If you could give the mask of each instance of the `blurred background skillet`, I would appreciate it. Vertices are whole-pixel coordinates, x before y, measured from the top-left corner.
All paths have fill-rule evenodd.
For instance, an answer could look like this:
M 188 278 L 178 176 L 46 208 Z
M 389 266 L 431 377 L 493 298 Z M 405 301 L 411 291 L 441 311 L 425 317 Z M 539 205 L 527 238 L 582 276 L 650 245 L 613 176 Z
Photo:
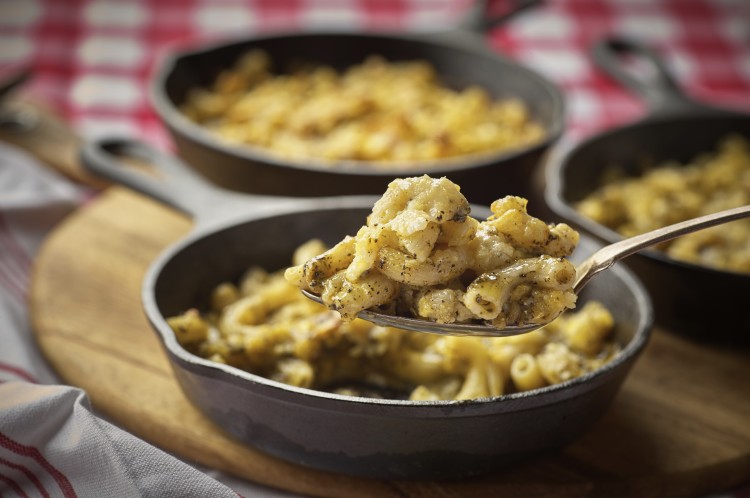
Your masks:
M 257 265 L 273 271 L 287 266 L 296 247 L 316 236 L 331 245 L 358 228 L 372 208 L 374 197 L 358 196 L 305 199 L 260 198 L 225 191 L 206 182 L 178 160 L 138 143 L 120 139 L 86 143 L 82 153 L 83 164 L 92 172 L 129 187 L 194 216 L 196 224 L 192 233 L 168 248 L 152 263 L 143 280 L 141 298 L 147 317 L 158 336 L 182 389 L 191 402 L 237 439 L 283 459 L 311 467 L 361 476 L 388 478 L 456 478 L 483 473 L 550 452 L 569 443 L 588 431 L 607 409 L 651 336 L 652 310 L 649 297 L 637 279 L 624 267 L 615 267 L 584 288 L 579 304 L 596 298 L 612 312 L 616 325 L 614 339 L 623 349 L 604 366 L 576 378 L 538 389 L 495 397 L 455 401 L 411 401 L 404 399 L 369 399 L 291 386 L 188 353 L 179 343 L 165 319 L 192 307 L 207 309 L 210 291 L 223 281 L 237 281 L 250 266 Z M 135 158 L 156 166 L 161 180 L 123 168 L 123 158 Z M 573 259 L 578 261 L 598 247 L 593 239 L 584 235 Z M 487 208 L 478 208 L 480 217 L 487 215 Z
M 485 2 L 475 2 L 458 28 L 435 33 L 359 33 L 340 30 L 274 34 L 222 43 L 174 53 L 163 60 L 152 81 L 151 94 L 155 110 L 172 135 L 180 156 L 212 182 L 233 190 L 274 195 L 315 196 L 382 193 L 393 178 L 423 174 L 448 177 L 462 186 L 462 192 L 474 203 L 488 203 L 506 194 L 531 197 L 530 205 L 542 205 L 533 199 L 538 190 L 531 187 L 531 178 L 544 152 L 561 135 L 564 125 L 563 98 L 558 88 L 535 72 L 498 54 L 484 43 L 483 36 L 485 32 L 539 2 L 539 0 L 517 0 L 509 13 L 487 18 Z M 399 166 L 379 166 L 363 161 L 340 161 L 330 164 L 314 159 L 306 160 L 286 159 L 257 147 L 230 144 L 219 139 L 205 128 L 189 120 L 180 110 L 190 89 L 210 85 L 220 72 L 229 68 L 250 49 L 262 49 L 269 55 L 275 67 L 284 68 L 295 61 L 308 60 L 340 70 L 359 63 L 375 53 L 390 61 L 423 60 L 434 66 L 442 84 L 458 90 L 474 84 L 485 89 L 493 99 L 516 98 L 527 104 L 533 119 L 545 129 L 544 139 L 534 145 L 512 150 Z
M 627 39 L 609 39 L 598 43 L 593 50 L 594 61 L 611 76 L 644 98 L 650 110 L 644 119 L 594 136 L 578 144 L 562 143 L 552 152 L 546 165 L 546 202 L 553 212 L 574 225 L 610 243 L 622 239 L 621 235 L 583 215 L 576 208 L 576 204 L 599 187 L 609 167 L 616 165 L 623 168 L 628 176 L 635 176 L 642 172 L 643 165 L 675 161 L 686 164 L 700 154 L 714 150 L 724 137 L 734 133 L 750 141 L 750 115 L 712 107 L 694 101 L 682 93 L 657 55 L 647 47 Z M 679 261 L 658 250 L 648 250 L 627 261 L 645 283 L 653 298 L 657 322 L 671 330 L 709 341 L 750 344 L 750 316 L 747 312 L 747 298 L 750 294 L 750 275 Z M 624 63 L 626 55 L 651 68 L 652 77 L 645 76 Z

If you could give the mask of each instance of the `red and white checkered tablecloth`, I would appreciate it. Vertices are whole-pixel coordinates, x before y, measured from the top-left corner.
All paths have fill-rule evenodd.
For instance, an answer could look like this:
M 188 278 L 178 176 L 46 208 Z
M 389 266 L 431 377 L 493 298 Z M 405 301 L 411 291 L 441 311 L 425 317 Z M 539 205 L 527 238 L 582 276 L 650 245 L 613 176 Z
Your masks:
M 369 30 L 388 28 L 408 30 L 449 24 L 465 10 L 471 0 L 107 0 L 2 0 L 0 4 L 0 72 L 29 65 L 36 75 L 27 87 L 29 93 L 49 103 L 84 136 L 119 132 L 167 147 L 169 139 L 149 104 L 146 83 L 161 54 L 176 46 L 225 37 L 248 36 L 261 32 L 299 27 L 341 25 Z M 574 134 L 585 134 L 638 117 L 645 110 L 641 101 L 594 67 L 588 53 L 591 44 L 605 35 L 623 34 L 645 42 L 660 52 L 685 92 L 703 101 L 750 110 L 750 1 L 740 0 L 548 0 L 488 34 L 490 46 L 535 69 L 563 88 L 568 103 L 568 130 Z M 500 11 L 512 0 L 492 3 Z
M 643 102 L 594 66 L 588 52 L 593 43 L 607 35 L 621 35 L 638 40 L 654 48 L 661 56 L 685 93 L 703 102 L 750 110 L 750 2 L 743 0 L 621 0 L 617 1 L 569 0 L 547 2 L 546 6 L 493 33 L 492 40 L 493 46 L 536 69 L 562 87 L 568 104 L 568 128 L 571 133 L 587 134 L 638 118 L 646 110 Z
M 34 77 L 22 91 L 48 104 L 83 137 L 117 134 L 144 140 L 168 149 L 171 141 L 147 99 L 149 78 L 161 55 L 174 47 L 282 29 L 337 25 L 369 30 L 385 29 L 420 30 L 452 25 L 472 0 L 0 0 L 0 78 L 21 68 L 32 68 Z M 561 87 L 567 100 L 568 137 L 577 138 L 636 118 L 646 111 L 644 103 L 594 67 L 588 53 L 593 42 L 613 33 L 634 38 L 657 50 L 685 92 L 700 101 L 750 111 L 750 0 L 547 0 L 488 34 L 489 45 L 540 72 Z M 23 165 L 26 159 L 6 151 L 0 154 L 0 390 L 30 393 L 35 390 L 18 389 L 6 381 L 22 380 L 30 384 L 54 384 L 55 377 L 34 347 L 28 328 L 25 306 L 31 261 L 43 235 L 58 219 L 45 216 L 53 211 L 61 217 L 81 200 L 72 185 L 64 186 Z M 25 414 L 6 410 L 0 393 L 0 495 L 16 496 L 7 476 L 21 468 L 10 467 L 3 451 L 16 457 L 25 446 L 6 444 L 11 414 L 23 423 Z M 97 484 L 88 477 L 90 468 L 77 469 L 71 464 L 66 475 L 80 488 Z M 85 409 L 67 393 L 70 402 L 50 401 L 89 420 Z M 170 472 L 212 487 L 188 468 L 174 466 Z M 129 452 L 144 462 L 147 455 L 137 441 L 130 441 Z M 80 454 L 75 438 L 63 437 L 55 449 L 70 445 Z M 53 480 L 32 482 L 38 488 L 60 485 L 59 474 Z M 750 487 L 717 497 L 750 497 Z M 123 472 L 118 483 L 126 487 L 134 483 L 132 477 Z M 57 394 L 43 386 L 33 386 L 50 400 Z M 245 496 L 271 496 L 251 486 Z M 492 7 L 501 10 L 514 0 L 497 0 Z M 91 456 L 103 448 L 89 438 Z M 101 437 L 122 437 L 109 427 Z M 59 450 L 57 462 L 64 466 L 70 463 Z M 241 483 L 229 482 L 233 489 L 245 489 Z M 151 455 L 156 462 L 163 456 Z M 35 219 L 33 226 L 23 222 Z

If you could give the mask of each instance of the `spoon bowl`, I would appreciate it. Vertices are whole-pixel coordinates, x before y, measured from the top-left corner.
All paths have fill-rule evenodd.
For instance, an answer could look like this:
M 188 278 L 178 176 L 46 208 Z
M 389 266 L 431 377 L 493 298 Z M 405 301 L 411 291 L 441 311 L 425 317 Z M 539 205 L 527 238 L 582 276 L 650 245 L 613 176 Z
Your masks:
M 439 323 L 419 318 L 385 314 L 372 309 L 359 311 L 358 317 L 380 326 L 391 327 L 420 332 L 426 332 L 444 335 L 502 337 L 517 335 L 535 330 L 543 326 L 538 324 L 532 324 L 499 328 L 479 323 Z M 301 293 L 308 298 L 321 304 L 326 305 L 320 296 L 302 288 Z
M 607 245 L 598 250 L 577 266 L 576 270 L 577 276 L 572 288 L 576 296 L 594 276 L 611 267 L 617 262 L 626 257 L 660 243 L 700 230 L 750 216 L 750 205 L 722 211 L 677 223 L 660 228 Z M 399 328 L 408 330 L 446 335 L 469 336 L 502 337 L 524 334 L 540 328 L 548 323 L 532 323 L 508 326 L 500 328 L 486 323 L 439 323 L 419 318 L 385 314 L 369 308 L 358 313 L 358 317 L 378 325 Z M 303 289 L 302 293 L 307 297 L 319 303 L 324 304 L 320 296 Z

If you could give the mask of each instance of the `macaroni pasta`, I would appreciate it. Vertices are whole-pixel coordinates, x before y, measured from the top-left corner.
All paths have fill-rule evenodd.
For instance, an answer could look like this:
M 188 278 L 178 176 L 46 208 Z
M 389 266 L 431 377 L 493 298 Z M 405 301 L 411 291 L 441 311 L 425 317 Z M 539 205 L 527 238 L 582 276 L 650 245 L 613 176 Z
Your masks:
M 624 178 L 619 170 L 609 171 L 614 178 L 579 203 L 577 207 L 582 214 L 626 236 L 635 235 L 671 224 L 726 209 L 750 204 L 750 146 L 741 136 L 729 136 L 720 143 L 717 151 L 705 154 L 686 164 L 668 162 L 647 170 L 640 177 Z M 662 244 L 658 247 L 675 259 L 716 268 L 746 273 L 750 273 L 750 220 L 740 220 L 692 233 Z
M 297 288 L 286 281 L 282 271 L 270 272 L 252 267 L 238 283 L 221 283 L 213 290 L 210 310 L 191 309 L 168 320 L 180 343 L 189 351 L 204 358 L 236 367 L 290 385 L 345 394 L 374 396 L 396 391 L 413 400 L 444 400 L 480 398 L 533 389 L 565 381 L 595 370 L 615 356 L 619 349 L 612 337 L 614 322 L 611 314 L 599 302 L 589 302 L 575 312 L 564 315 L 542 328 L 527 334 L 504 338 L 487 338 L 440 336 L 377 326 L 359 319 L 346 321 L 336 312 L 303 297 Z M 299 264 L 327 250 L 320 241 L 312 240 L 297 249 L 293 263 Z
M 575 305 L 576 296 L 572 289 L 576 273 L 575 267 L 565 257 L 571 254 L 578 241 L 578 234 L 565 224 L 548 225 L 526 213 L 526 199 L 509 196 L 491 203 L 491 217 L 481 222 L 469 217 L 470 207 L 458 186 L 446 178 L 434 179 L 426 176 L 394 180 L 376 203 L 364 226 L 353 236 L 348 236 L 328 251 L 286 271 L 287 280 L 300 287 L 319 294 L 328 307 L 339 312 L 345 320 L 352 320 L 361 310 L 378 307 L 386 313 L 419 317 L 442 323 L 482 321 L 498 328 L 514 325 L 544 324 Z
M 473 86 L 457 92 L 440 84 L 434 68 L 425 61 L 389 62 L 375 55 L 341 73 L 327 66 L 303 67 L 287 75 L 273 75 L 270 57 L 264 51 L 254 50 L 241 57 L 234 67 L 221 73 L 211 88 L 194 88 L 188 95 L 182 110 L 186 116 L 228 142 L 262 147 L 280 156 L 297 159 L 350 160 L 401 164 L 521 148 L 541 142 L 545 135 L 544 129 L 531 119 L 527 107 L 518 99 L 492 100 L 485 90 Z

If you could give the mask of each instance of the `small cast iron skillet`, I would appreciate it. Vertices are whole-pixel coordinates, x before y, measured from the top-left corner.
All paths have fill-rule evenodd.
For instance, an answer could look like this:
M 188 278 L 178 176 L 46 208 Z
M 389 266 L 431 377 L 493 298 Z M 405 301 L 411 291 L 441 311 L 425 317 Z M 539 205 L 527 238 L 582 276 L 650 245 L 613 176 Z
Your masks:
M 319 469 L 377 478 L 454 478 L 482 473 L 562 447 L 584 433 L 606 410 L 651 334 L 652 311 L 649 297 L 632 273 L 619 266 L 597 278 L 584 290 L 580 303 L 596 297 L 612 311 L 617 323 L 616 340 L 624 347 L 620 355 L 601 369 L 565 383 L 525 393 L 467 401 L 415 402 L 402 399 L 368 399 L 293 387 L 194 356 L 180 346 L 164 318 L 181 313 L 191 307 L 207 308 L 209 293 L 219 282 L 237 280 L 252 264 L 275 270 L 288 266 L 295 248 L 315 236 L 331 244 L 358 230 L 373 207 L 374 197 L 351 197 L 300 199 L 255 197 L 226 191 L 206 183 L 180 162 L 135 142 L 113 140 L 86 144 L 82 154 L 83 164 L 92 172 L 156 198 L 195 217 L 194 232 L 165 250 L 150 266 L 143 281 L 142 299 L 146 314 L 159 337 L 181 387 L 192 402 L 210 418 L 237 439 L 283 459 Z M 122 157 L 136 157 L 155 165 L 162 178 L 157 180 L 121 166 Z M 598 247 L 590 238 L 583 237 L 578 260 Z M 476 208 L 480 216 L 487 215 L 487 208 Z
M 722 138 L 731 133 L 738 134 L 750 140 L 750 115 L 711 107 L 693 101 L 682 93 L 657 55 L 648 48 L 624 39 L 612 39 L 600 42 L 593 49 L 594 61 L 608 73 L 629 88 L 644 97 L 650 110 L 646 117 L 626 126 L 619 127 L 594 136 L 578 144 L 562 143 L 552 151 L 545 167 L 547 205 L 557 216 L 609 243 L 623 239 L 620 235 L 577 212 L 574 205 L 601 185 L 605 170 L 612 165 L 618 165 L 635 177 L 646 163 L 656 165 L 668 160 L 689 162 L 698 154 L 714 150 Z M 673 331 L 717 343 L 750 344 L 750 315 L 746 312 L 750 286 L 750 275 L 715 269 L 675 260 L 656 250 L 649 250 L 633 256 L 627 262 L 643 280 L 654 301 L 657 322 Z M 625 55 L 651 65 L 655 75 L 647 79 L 623 63 Z
M 542 155 L 560 135 L 564 126 L 563 96 L 555 86 L 533 71 L 498 54 L 484 43 L 482 33 L 539 0 L 519 0 L 510 14 L 488 21 L 474 10 L 467 16 L 469 28 L 435 33 L 356 33 L 341 30 L 274 34 L 221 43 L 173 53 L 165 58 L 152 79 L 151 94 L 153 106 L 172 136 L 179 154 L 209 180 L 228 189 L 253 193 L 306 197 L 357 194 L 381 194 L 392 179 L 426 173 L 435 176 L 446 176 L 461 185 L 464 193 L 475 202 L 488 204 L 502 193 L 529 196 L 541 192 L 529 185 Z M 544 127 L 547 133 L 543 142 L 522 149 L 444 160 L 433 163 L 422 162 L 413 167 L 381 166 L 362 161 L 343 161 L 327 164 L 315 159 L 303 160 L 280 158 L 259 147 L 228 144 L 201 126 L 187 119 L 179 110 L 189 90 L 211 84 L 222 70 L 230 68 L 239 57 L 251 49 L 262 49 L 268 53 L 277 69 L 282 70 L 295 61 L 311 61 L 341 70 L 361 62 L 370 55 L 378 54 L 390 61 L 425 60 L 434 65 L 444 85 L 459 89 L 475 84 L 485 89 L 495 98 L 518 98 L 529 106 L 534 119 Z

